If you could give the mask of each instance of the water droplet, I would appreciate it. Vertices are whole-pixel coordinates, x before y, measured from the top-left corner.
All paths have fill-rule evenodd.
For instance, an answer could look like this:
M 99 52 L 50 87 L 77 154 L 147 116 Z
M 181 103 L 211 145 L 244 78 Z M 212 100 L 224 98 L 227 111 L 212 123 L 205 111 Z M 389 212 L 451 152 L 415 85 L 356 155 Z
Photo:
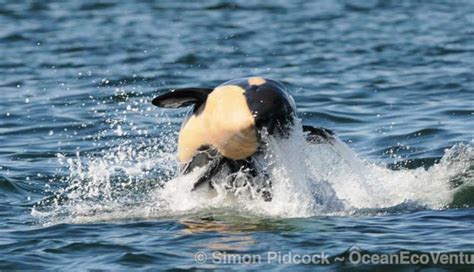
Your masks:
M 119 125 L 118 124 L 116 131 L 115 131 L 118 136 L 122 136 L 123 135 L 123 131 L 121 126 Z
M 51 129 L 48 133 L 49 136 L 52 136 L 54 133 L 53 129 L 52 131 Z

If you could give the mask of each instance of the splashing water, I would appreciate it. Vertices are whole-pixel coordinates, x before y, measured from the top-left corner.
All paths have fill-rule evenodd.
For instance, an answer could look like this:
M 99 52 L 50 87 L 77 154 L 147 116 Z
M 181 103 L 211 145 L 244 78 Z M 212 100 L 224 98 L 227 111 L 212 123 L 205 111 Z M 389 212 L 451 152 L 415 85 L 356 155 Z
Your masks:
M 178 165 L 175 158 L 175 134 L 154 138 L 143 139 L 138 143 L 129 139 L 118 146 L 97 155 L 81 155 L 77 153 L 75 158 L 68 158 L 58 153 L 58 162 L 68 168 L 68 175 L 60 181 L 66 186 L 35 206 L 32 213 L 46 224 L 62 222 L 88 222 L 137 218 L 152 218 L 217 212 L 221 211 L 267 217 L 305 217 L 321 215 L 388 212 L 422 208 L 441 209 L 449 206 L 458 190 L 472 185 L 474 154 L 471 144 L 459 144 L 446 151 L 441 161 L 427 170 L 423 168 L 394 170 L 359 159 L 348 146 L 338 140 L 328 144 L 308 144 L 301 129 L 295 129 L 288 139 L 278 139 L 267 137 L 268 151 L 262 159 L 272 183 L 272 201 L 268 202 L 257 196 L 256 188 L 244 187 L 237 190 L 227 190 L 224 182 L 216 183 L 215 191 L 190 191 L 203 168 L 184 176 L 178 176 Z M 221 172 L 217 179 L 249 179 L 244 172 L 234 173 Z

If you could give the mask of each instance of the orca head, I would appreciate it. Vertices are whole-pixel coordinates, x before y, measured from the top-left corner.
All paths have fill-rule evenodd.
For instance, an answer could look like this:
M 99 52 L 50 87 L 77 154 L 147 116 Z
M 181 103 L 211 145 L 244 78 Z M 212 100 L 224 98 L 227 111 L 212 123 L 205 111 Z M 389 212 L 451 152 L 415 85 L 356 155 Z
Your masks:
M 283 85 L 279 82 L 271 79 L 259 77 L 252 77 L 248 78 L 240 78 L 228 81 L 219 86 L 238 86 L 244 90 L 244 94 L 246 98 L 248 108 L 252 112 L 257 130 L 260 133 L 264 128 L 270 135 L 287 136 L 289 128 L 293 123 L 296 113 L 296 107 L 293 97 L 288 93 Z
M 264 128 L 269 134 L 284 137 L 288 135 L 289 128 L 293 122 L 296 112 L 294 100 L 287 92 L 282 84 L 276 81 L 259 77 L 249 77 L 230 80 L 214 88 L 188 88 L 172 90 L 153 99 L 152 103 L 158 107 L 175 108 L 194 105 L 194 109 L 185 121 L 181 129 L 178 141 L 178 155 L 181 162 L 189 162 L 197 152 L 205 147 L 216 148 L 224 157 L 234 160 L 246 159 L 256 153 L 261 142 L 261 133 Z

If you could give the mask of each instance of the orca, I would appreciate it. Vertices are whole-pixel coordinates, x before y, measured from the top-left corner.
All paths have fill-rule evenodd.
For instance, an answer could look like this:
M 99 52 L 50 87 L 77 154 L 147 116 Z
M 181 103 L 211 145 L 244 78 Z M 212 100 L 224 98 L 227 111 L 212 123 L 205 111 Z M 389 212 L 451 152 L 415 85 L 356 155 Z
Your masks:
M 258 192 L 267 201 L 271 201 L 271 182 L 256 158 L 265 152 L 266 145 L 263 134 L 268 134 L 274 137 L 287 138 L 295 124 L 296 117 L 296 106 L 293 97 L 289 94 L 284 85 L 277 81 L 261 77 L 249 77 L 230 80 L 214 88 L 187 88 L 175 89 L 160 95 L 152 100 L 152 104 L 159 107 L 168 108 L 192 107 L 184 121 L 180 130 L 178 140 L 178 157 L 181 167 L 181 174 L 188 174 L 198 167 L 207 167 L 194 184 L 193 191 L 206 185 L 211 189 L 215 188 L 212 179 L 221 169 L 226 168 L 228 172 L 233 173 L 244 171 L 254 177 L 261 176 Z M 334 140 L 334 132 L 324 128 L 303 125 L 302 129 L 306 134 L 306 140 L 315 143 L 326 143 Z

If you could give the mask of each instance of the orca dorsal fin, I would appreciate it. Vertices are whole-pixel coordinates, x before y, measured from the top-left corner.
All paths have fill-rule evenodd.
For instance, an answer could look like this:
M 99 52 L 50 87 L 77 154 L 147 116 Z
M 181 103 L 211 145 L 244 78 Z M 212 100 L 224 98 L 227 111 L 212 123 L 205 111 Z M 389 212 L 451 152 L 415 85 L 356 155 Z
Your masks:
M 204 104 L 208 95 L 215 89 L 209 88 L 182 88 L 180 89 L 175 89 L 163 94 L 156 97 L 152 100 L 152 104 L 159 107 L 170 108 L 176 108 L 189 106 L 193 105 L 197 106 L 194 108 L 199 108 L 200 105 Z

